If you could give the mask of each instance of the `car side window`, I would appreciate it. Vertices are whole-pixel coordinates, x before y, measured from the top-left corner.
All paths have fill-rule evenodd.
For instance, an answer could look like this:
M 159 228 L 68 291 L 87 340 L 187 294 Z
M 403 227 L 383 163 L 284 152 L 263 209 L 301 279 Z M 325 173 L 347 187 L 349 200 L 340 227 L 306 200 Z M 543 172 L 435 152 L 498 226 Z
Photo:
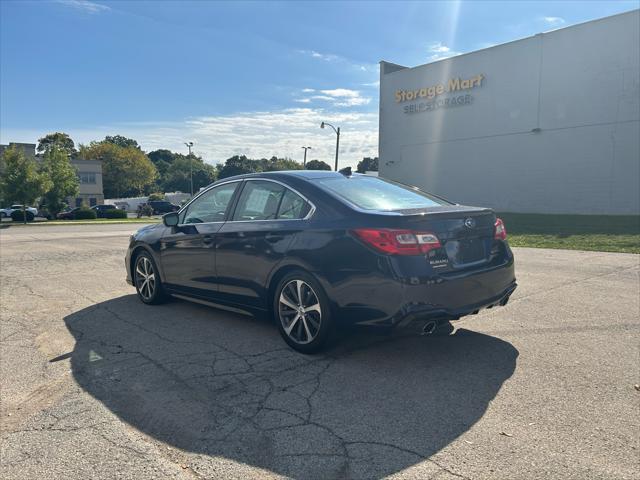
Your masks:
M 286 188 L 277 216 L 278 219 L 303 219 L 309 212 L 310 206 L 304 199 L 294 192 Z
M 203 194 L 188 206 L 181 220 L 181 224 L 206 223 L 224 221 L 226 211 L 235 191 L 239 184 L 235 182 L 215 187 Z
M 241 194 L 232 220 L 237 221 L 266 220 L 277 219 L 278 209 L 286 188 L 281 185 L 273 182 L 265 181 L 254 180 L 247 181 Z

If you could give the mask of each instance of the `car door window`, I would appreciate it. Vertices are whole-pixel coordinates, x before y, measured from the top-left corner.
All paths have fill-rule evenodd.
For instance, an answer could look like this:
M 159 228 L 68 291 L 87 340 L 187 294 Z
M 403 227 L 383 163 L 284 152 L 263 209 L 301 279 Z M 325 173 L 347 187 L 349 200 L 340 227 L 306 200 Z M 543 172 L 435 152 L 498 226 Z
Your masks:
M 276 219 L 278 211 L 285 189 L 282 185 L 273 182 L 252 180 L 253 181 L 247 181 L 241 194 L 233 218 L 234 221 L 268 220 Z
M 299 219 L 303 218 L 308 214 L 310 207 L 308 203 L 304 199 L 294 192 L 288 189 L 287 188 L 282 199 L 277 217 L 279 219 Z
M 185 224 L 217 222 L 224 221 L 226 211 L 237 187 L 239 183 L 235 182 L 226 184 L 211 189 L 194 200 L 187 208 L 182 219 L 181 223 Z

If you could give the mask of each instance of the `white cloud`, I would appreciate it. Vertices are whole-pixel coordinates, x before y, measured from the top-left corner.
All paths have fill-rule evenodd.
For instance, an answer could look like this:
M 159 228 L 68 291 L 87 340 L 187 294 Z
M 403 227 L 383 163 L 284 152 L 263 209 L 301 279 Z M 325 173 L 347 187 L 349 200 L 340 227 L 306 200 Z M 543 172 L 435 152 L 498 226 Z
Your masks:
M 87 13 L 94 14 L 104 12 L 111 10 L 108 6 L 86 0 L 56 0 L 56 4 L 57 3 L 71 7 L 76 9 L 81 10 Z
M 357 97 L 353 98 L 348 98 L 340 102 L 334 103 L 334 106 L 347 107 L 356 106 L 360 106 L 369 104 L 371 100 L 370 98 L 362 97 Z
M 329 62 L 335 62 L 344 59 L 338 55 L 318 52 L 313 50 L 298 50 L 299 53 L 314 58 L 322 60 Z
M 440 42 L 436 42 L 429 47 L 429 51 L 435 53 L 446 53 L 450 51 L 450 48 L 444 45 Z
M 331 101 L 335 100 L 334 97 L 332 97 L 324 95 L 314 95 L 309 99 L 316 100 Z
M 331 97 L 351 97 L 349 98 L 357 97 L 361 94 L 359 91 L 341 88 L 337 89 L 327 90 L 321 90 L 321 94 L 322 93 Z
M 462 52 L 455 51 L 441 42 L 434 42 L 427 46 L 427 51 L 432 55 L 428 56 L 428 61 L 434 61 L 443 59 L 458 55 Z
M 305 108 L 295 108 L 271 112 L 252 112 L 227 116 L 203 117 L 187 121 L 185 127 L 190 133 L 199 148 L 208 153 L 207 158 L 221 161 L 234 154 L 244 154 L 251 157 L 287 156 L 296 159 L 301 159 L 301 145 L 309 145 L 313 147 L 313 157 L 330 163 L 335 147 L 335 137 L 318 127 L 323 120 L 341 127 L 341 165 L 356 165 L 364 156 L 377 155 L 377 113 L 336 112 L 323 109 Z
M 364 156 L 376 156 L 378 151 L 378 112 L 364 112 L 340 111 L 318 108 L 294 108 L 281 110 L 238 113 L 230 115 L 211 116 L 188 119 L 180 122 L 152 122 L 126 123 L 77 129 L 58 124 L 38 131 L 3 129 L 0 136 L 5 144 L 9 141 L 33 143 L 48 131 L 65 131 L 78 143 L 87 143 L 92 140 L 102 140 L 106 135 L 121 134 L 137 140 L 145 151 L 166 148 L 179 152 L 185 152 L 184 141 L 195 142 L 194 152 L 211 163 L 217 163 L 237 154 L 255 158 L 270 157 L 274 155 L 302 161 L 302 151 L 300 147 L 308 145 L 313 147 L 309 159 L 320 159 L 332 165 L 335 151 L 335 135 L 330 131 L 320 129 L 320 122 L 325 121 L 341 128 L 340 151 L 340 166 L 355 166 Z
M 317 94 L 305 97 L 300 97 L 293 100 L 299 103 L 310 103 L 314 101 L 319 101 L 330 102 L 335 107 L 344 107 L 361 106 L 369 104 L 372 98 L 362 96 L 360 91 L 342 88 L 332 89 L 318 90 L 307 88 L 301 91 L 305 93 L 317 92 Z
M 339 55 L 328 53 L 324 53 L 313 50 L 298 50 L 297 53 L 316 59 L 332 63 L 339 63 L 364 72 L 378 72 L 378 64 L 370 64 L 355 62 L 345 57 Z
M 322 90 L 321 92 L 333 99 L 338 99 L 333 104 L 334 106 L 343 107 L 358 106 L 370 104 L 371 98 L 361 96 L 360 91 L 345 89 L 335 89 L 333 90 Z
M 550 16 L 546 16 L 541 18 L 546 23 L 551 26 L 558 26 L 562 25 L 566 23 L 565 19 L 564 19 L 560 17 Z
M 311 54 L 312 57 L 320 59 L 329 62 L 334 62 L 339 61 L 343 58 L 339 56 L 334 54 L 327 54 L 314 51 L 312 51 Z

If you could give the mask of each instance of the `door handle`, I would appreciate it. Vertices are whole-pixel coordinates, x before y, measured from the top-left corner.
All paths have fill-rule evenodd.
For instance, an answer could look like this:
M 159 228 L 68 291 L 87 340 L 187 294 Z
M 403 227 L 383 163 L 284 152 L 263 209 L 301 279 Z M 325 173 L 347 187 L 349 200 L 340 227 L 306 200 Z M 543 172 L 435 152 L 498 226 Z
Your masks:
M 203 238 L 203 244 L 208 245 L 210 245 L 214 243 L 214 238 L 210 236 L 207 236 Z

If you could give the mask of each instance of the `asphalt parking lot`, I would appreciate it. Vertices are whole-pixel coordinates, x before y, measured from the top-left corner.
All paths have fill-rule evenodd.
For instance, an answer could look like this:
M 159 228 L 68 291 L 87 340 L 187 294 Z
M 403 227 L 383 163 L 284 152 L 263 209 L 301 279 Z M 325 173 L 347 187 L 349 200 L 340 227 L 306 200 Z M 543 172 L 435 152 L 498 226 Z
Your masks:
M 129 235 L 138 225 L 14 227 L 0 230 L 2 438 L 1 477 L 9 479 L 164 478 L 383 478 L 421 479 L 496 478 L 632 479 L 640 472 L 640 393 L 633 385 L 640 383 L 639 255 L 516 248 L 517 274 L 520 286 L 509 305 L 456 323 L 456 332 L 448 338 L 429 338 L 398 331 L 390 336 L 368 331 L 350 331 L 339 345 L 322 356 L 302 356 L 288 349 L 270 323 L 181 301 L 151 308 L 140 303 L 124 280 L 123 258 Z

